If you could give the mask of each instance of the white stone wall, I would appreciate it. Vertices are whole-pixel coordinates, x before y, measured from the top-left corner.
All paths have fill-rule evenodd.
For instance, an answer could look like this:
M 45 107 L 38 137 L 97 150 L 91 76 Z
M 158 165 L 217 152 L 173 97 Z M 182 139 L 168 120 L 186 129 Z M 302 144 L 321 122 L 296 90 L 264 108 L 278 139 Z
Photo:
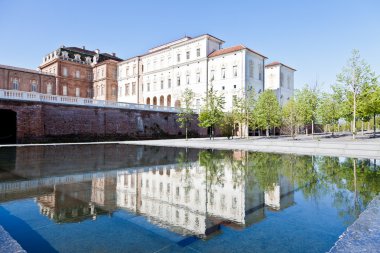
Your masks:
M 275 90 L 276 95 L 279 102 L 282 107 L 294 94 L 294 70 L 280 64 L 273 66 L 269 66 L 265 68 L 265 89 Z

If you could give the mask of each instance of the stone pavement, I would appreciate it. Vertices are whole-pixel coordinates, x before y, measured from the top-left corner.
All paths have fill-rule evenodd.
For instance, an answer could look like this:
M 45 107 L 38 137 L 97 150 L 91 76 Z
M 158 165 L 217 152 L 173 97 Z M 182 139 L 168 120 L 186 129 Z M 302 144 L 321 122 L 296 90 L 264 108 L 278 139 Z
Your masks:
M 0 228 L 0 253 L 26 253 L 26 251 L 22 249 L 22 248 L 18 243 L 18 242 L 13 239 L 9 234 L 1 225 Z
M 364 252 L 371 253 L 376 253 L 380 252 L 380 194 L 369 204 L 367 208 L 351 226 L 347 228 L 346 232 L 343 233 L 340 238 L 336 243 L 334 247 L 330 251 L 330 253 L 360 253 Z

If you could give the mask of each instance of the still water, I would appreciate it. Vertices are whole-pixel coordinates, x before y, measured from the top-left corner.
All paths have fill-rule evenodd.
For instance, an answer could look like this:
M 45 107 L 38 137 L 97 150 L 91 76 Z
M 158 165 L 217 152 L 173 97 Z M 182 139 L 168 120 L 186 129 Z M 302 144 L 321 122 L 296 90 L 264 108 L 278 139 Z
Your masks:
M 327 252 L 349 225 L 353 223 L 368 204 L 380 191 L 380 170 L 375 161 L 333 157 L 286 155 L 240 151 L 224 151 L 106 144 L 108 145 L 47 146 L 0 148 L 0 225 L 28 252 Z

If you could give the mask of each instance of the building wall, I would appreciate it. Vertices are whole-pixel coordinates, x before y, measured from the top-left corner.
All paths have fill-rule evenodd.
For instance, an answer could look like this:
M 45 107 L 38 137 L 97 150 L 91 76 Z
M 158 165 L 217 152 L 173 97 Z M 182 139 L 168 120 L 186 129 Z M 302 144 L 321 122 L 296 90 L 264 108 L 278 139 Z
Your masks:
M 277 98 L 281 106 L 282 106 L 293 97 L 294 93 L 294 73 L 295 71 L 281 64 L 273 66 L 269 66 L 265 68 L 265 89 L 269 89 L 274 90 Z
M 69 106 L 37 103 L 33 102 L 24 102 L 4 101 L 0 101 L 0 109 L 11 110 L 17 113 L 17 143 L 44 142 L 87 141 L 122 140 L 131 139 L 182 137 L 184 132 L 179 126 L 176 113 L 129 110 L 106 108 L 92 108 L 77 106 Z M 198 127 L 196 119 L 191 125 L 189 131 L 194 136 L 206 136 L 206 130 Z
M 118 99 L 117 75 L 117 61 L 108 60 L 95 65 L 92 70 L 93 72 L 93 98 L 98 100 L 102 100 L 117 101 Z
M 55 95 L 55 91 L 56 87 L 55 82 L 56 81 L 54 76 L 36 72 L 38 71 L 26 70 L 22 70 L 18 68 L 8 67 L 0 67 L 0 89 L 4 89 L 13 90 L 17 87 L 17 90 L 31 92 L 36 92 Z M 17 83 L 18 85 L 14 84 Z

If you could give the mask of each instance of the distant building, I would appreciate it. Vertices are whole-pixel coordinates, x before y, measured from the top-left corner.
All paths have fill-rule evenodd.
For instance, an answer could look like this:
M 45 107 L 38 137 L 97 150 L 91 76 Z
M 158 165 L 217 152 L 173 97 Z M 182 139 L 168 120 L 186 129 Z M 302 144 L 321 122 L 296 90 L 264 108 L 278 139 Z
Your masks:
M 4 65 L 0 65 L 0 89 L 13 90 L 18 90 L 22 91 L 43 93 L 47 94 L 56 95 L 56 80 L 55 75 L 33 70 Z
M 278 101 L 282 107 L 294 94 L 294 73 L 296 70 L 290 67 L 279 62 L 273 62 L 265 66 L 265 90 L 274 90 L 276 94 Z
M 39 67 L 43 72 L 52 74 L 56 76 L 56 87 L 55 94 L 60 95 L 92 98 L 116 101 L 117 99 L 117 75 L 116 62 L 123 61 L 114 54 L 102 53 L 98 50 L 92 51 L 84 48 L 62 46 L 44 57 L 42 63 Z
M 264 88 L 264 62 L 266 57 L 242 45 L 222 49 L 223 41 L 207 33 L 193 38 L 188 36 L 150 49 L 146 54 L 134 57 L 118 63 L 119 72 L 118 85 L 118 101 L 123 102 L 151 104 L 156 105 L 181 107 L 180 98 L 186 88 L 192 89 L 195 94 L 193 107 L 199 109 L 203 102 L 206 92 L 211 86 L 225 96 L 225 109 L 229 111 L 232 107 L 232 102 L 234 97 L 244 96 L 245 92 L 251 88 L 260 93 Z

